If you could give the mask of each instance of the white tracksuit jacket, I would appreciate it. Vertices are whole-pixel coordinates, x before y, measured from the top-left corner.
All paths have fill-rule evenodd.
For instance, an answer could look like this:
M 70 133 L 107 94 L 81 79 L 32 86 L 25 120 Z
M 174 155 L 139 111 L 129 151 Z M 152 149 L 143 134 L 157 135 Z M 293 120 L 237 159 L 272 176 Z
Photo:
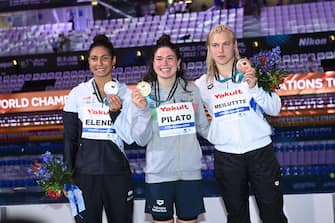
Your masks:
M 206 80 L 206 75 L 202 75 L 195 83 L 199 88 L 203 102 L 212 118 L 211 124 L 209 129 L 208 140 L 215 145 L 215 148 L 220 151 L 237 154 L 245 153 L 265 146 L 271 143 L 271 139 L 272 129 L 262 114 L 265 113 L 274 116 L 279 114 L 281 107 L 281 101 L 279 96 L 275 93 L 269 94 L 257 85 L 250 90 L 246 82 L 238 83 L 234 83 L 230 80 L 222 84 L 214 79 L 211 88 Z

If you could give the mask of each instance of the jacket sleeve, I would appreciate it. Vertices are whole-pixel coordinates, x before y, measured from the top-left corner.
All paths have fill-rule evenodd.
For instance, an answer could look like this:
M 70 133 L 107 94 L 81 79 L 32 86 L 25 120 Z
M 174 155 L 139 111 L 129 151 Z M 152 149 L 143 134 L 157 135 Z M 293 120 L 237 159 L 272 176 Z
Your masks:
M 202 105 L 203 104 L 207 110 L 209 115 L 212 115 L 212 109 L 210 105 L 209 106 L 210 101 L 208 97 L 208 90 L 206 80 L 206 75 L 202 75 L 202 76 L 194 81 L 194 83 L 197 87 L 199 89 L 199 93 L 201 98 Z
M 124 142 L 128 144 L 132 144 L 134 141 L 131 135 L 131 131 L 130 130 L 131 126 L 131 122 L 130 105 L 131 105 L 130 100 L 130 90 L 126 87 L 122 89 L 125 91 L 123 95 L 125 95 L 121 98 L 122 102 L 122 108 L 115 119 L 114 124 L 114 126 L 116 130 L 118 135 Z
M 273 116 L 278 116 L 281 109 L 281 100 L 279 96 L 276 92 L 272 92 L 271 95 L 265 91 L 257 85 L 254 88 L 250 89 L 250 92 L 258 105 L 259 105 L 266 114 Z
M 119 111 L 111 112 L 112 111 L 109 112 L 110 116 L 111 119 L 113 123 L 114 123 L 118 116 L 121 112 L 121 110 L 117 110 Z
M 195 85 L 195 94 L 194 94 L 196 98 L 195 99 L 196 105 L 195 112 L 196 118 L 195 122 L 196 122 L 197 133 L 203 137 L 203 138 L 207 138 L 209 127 L 209 122 L 206 114 L 204 105 L 201 98 L 199 89 L 198 88 L 195 84 L 194 87 Z
M 63 115 L 64 133 L 64 161 L 68 166 L 69 168 L 73 169 L 75 166 L 75 158 L 78 146 L 79 139 L 78 130 L 79 126 L 78 113 L 63 111 Z
M 131 103 L 132 116 L 131 123 L 131 134 L 135 142 L 140 146 L 144 146 L 148 144 L 152 137 L 152 133 L 153 129 L 152 130 L 151 114 L 151 110 L 150 108 L 142 109 L 138 108 L 134 103 Z

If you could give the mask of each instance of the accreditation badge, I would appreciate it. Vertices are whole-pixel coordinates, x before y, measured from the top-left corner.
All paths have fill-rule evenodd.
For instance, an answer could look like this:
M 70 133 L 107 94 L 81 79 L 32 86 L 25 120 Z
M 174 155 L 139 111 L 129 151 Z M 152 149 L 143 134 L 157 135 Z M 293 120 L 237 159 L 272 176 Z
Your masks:
M 250 107 L 249 103 L 250 99 L 243 88 L 237 88 L 232 90 L 228 90 L 216 93 L 212 96 L 213 104 L 213 118 L 227 119 L 231 120 L 236 119 L 241 119 L 244 115 L 245 117 L 246 113 L 250 111 Z
M 104 105 L 103 107 L 92 107 L 88 106 L 83 108 L 82 114 L 82 118 L 81 119 L 83 124 L 82 129 L 82 138 L 100 140 L 111 140 L 115 141 L 117 137 L 116 131 L 115 129 L 112 121 L 109 114 L 109 109 L 108 107 Z
M 195 122 L 195 115 L 192 103 L 190 102 L 184 102 L 180 103 L 177 103 L 160 105 L 157 109 L 157 120 L 159 128 L 159 133 L 160 137 L 166 137 L 180 135 L 192 134 L 196 133 Z

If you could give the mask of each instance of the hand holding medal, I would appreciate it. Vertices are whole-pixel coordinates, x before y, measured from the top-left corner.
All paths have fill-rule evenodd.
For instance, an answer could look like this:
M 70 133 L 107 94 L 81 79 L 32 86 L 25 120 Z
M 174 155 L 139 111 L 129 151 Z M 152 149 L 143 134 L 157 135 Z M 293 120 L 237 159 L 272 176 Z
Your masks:
M 150 95 L 151 91 L 151 84 L 145 81 L 139 81 L 137 85 L 135 90 L 132 93 L 132 100 L 135 105 L 140 108 L 144 109 L 146 108 L 148 103 L 147 102 L 146 97 L 148 97 Z
M 248 59 L 244 58 L 241 59 L 237 61 L 236 66 L 238 72 L 242 73 L 242 79 L 248 83 L 249 87 L 249 88 L 253 88 L 256 85 L 257 79 L 255 76 L 255 70 L 252 66 L 250 61 Z
M 119 90 L 119 88 L 118 83 L 114 80 L 112 80 L 110 81 L 106 83 L 105 83 L 104 87 L 104 91 L 107 96 L 108 97 L 113 95 L 117 95 Z
M 249 60 L 245 58 L 241 58 L 243 59 L 238 60 L 236 66 L 238 71 L 242 73 L 246 73 L 247 70 L 251 68 L 251 64 Z
M 241 83 L 243 81 L 245 72 L 247 71 L 247 69 L 251 67 L 251 65 L 248 59 L 244 58 L 240 59 L 239 59 L 235 65 L 235 68 L 233 70 L 232 81 L 235 83 Z
M 122 106 L 122 103 L 120 99 L 117 95 L 119 91 L 119 85 L 117 81 L 113 80 L 112 80 L 104 84 L 104 91 L 106 95 L 106 104 L 109 105 L 110 111 L 114 112 L 120 110 Z
M 150 83 L 149 83 L 145 81 L 141 81 L 137 84 L 136 88 L 144 97 L 148 96 L 151 92 L 151 87 Z

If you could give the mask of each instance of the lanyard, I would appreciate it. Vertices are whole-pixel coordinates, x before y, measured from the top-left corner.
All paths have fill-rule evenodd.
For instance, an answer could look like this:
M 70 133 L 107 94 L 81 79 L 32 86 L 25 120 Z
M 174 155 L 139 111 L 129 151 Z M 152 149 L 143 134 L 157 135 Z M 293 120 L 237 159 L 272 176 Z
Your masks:
M 154 95 L 150 94 L 151 95 L 147 96 L 147 100 L 152 101 L 154 101 L 157 108 L 161 103 L 163 103 L 169 101 L 172 99 L 176 91 L 178 85 L 177 78 L 179 82 L 179 80 L 177 77 L 171 89 L 170 90 L 168 95 L 166 99 L 164 100 L 160 98 L 160 90 L 158 81 L 156 82 L 154 82 L 155 89 L 155 93 Z M 152 103 L 149 103 L 149 105 L 152 105 Z
M 93 90 L 93 94 L 97 96 L 95 97 L 97 97 L 99 102 L 105 104 L 107 106 L 109 106 L 108 99 L 107 97 L 103 98 L 102 97 L 98 89 L 98 86 L 94 78 L 92 82 Z M 113 78 L 112 81 L 114 80 Z
M 243 79 L 243 73 L 239 72 L 236 68 L 236 62 L 234 62 L 231 73 L 231 77 L 225 78 L 221 80 L 219 74 L 215 74 L 215 77 L 216 81 L 221 82 L 219 83 L 224 83 L 230 80 L 232 80 L 233 83 L 241 83 Z
M 219 76 L 220 75 L 215 75 L 215 78 L 218 82 L 223 83 L 228 82 L 226 81 L 232 80 L 232 77 L 222 79 L 222 81 Z
M 101 96 L 99 91 L 98 88 L 96 81 L 93 79 L 92 83 L 93 89 L 93 94 L 97 96 L 95 97 L 97 97 L 99 102 L 103 103 L 103 99 L 102 96 Z

